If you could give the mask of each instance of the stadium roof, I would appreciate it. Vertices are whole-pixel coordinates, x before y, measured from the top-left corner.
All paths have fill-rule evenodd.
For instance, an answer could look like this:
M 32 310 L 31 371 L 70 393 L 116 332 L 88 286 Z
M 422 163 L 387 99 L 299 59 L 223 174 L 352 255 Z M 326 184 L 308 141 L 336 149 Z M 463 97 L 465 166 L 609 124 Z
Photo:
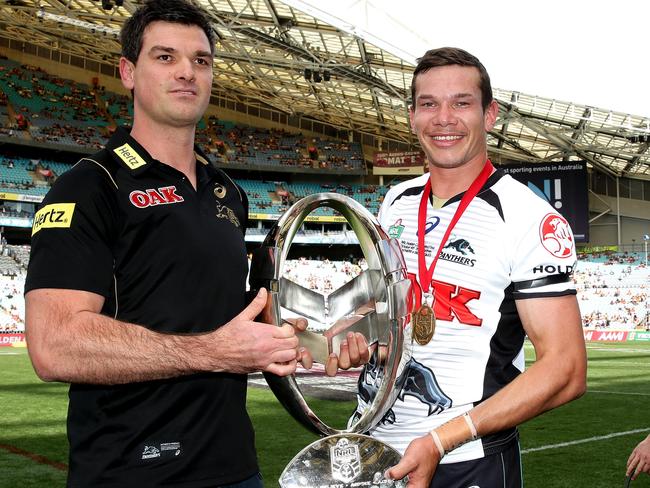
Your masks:
M 212 17 L 217 38 L 213 94 L 252 106 L 270 108 L 294 116 L 306 116 L 340 128 L 410 145 L 416 142 L 408 127 L 408 99 L 413 65 L 352 33 L 346 32 L 277 0 L 200 0 Z M 497 161 L 548 162 L 566 160 L 582 160 L 610 175 L 650 179 L 650 122 L 648 118 L 495 88 L 495 96 L 500 106 L 500 117 L 488 140 L 491 157 Z M 5 0 L 0 5 L 0 36 L 11 40 L 11 45 L 24 42 L 38 47 L 38 52 L 60 52 L 98 63 L 99 68 L 116 65 L 120 50 L 117 37 L 121 24 L 141 2 L 130 0 Z

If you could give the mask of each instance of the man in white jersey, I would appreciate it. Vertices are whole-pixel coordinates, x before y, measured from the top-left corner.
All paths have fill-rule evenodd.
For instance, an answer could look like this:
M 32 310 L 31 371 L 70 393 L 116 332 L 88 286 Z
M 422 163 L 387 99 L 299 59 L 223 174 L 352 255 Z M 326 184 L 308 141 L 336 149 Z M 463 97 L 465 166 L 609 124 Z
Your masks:
M 444 48 L 429 51 L 420 59 L 413 76 L 410 122 L 428 159 L 429 173 L 397 185 L 387 193 L 378 217 L 389 234 L 400 241 L 414 289 L 410 327 L 414 342 L 407 376 L 395 405 L 370 433 L 405 453 L 401 462 L 387 471 L 393 480 L 409 475 L 409 487 L 480 488 L 522 486 L 517 425 L 543 412 L 579 397 L 586 389 L 586 355 L 579 310 L 571 277 L 576 258 L 573 236 L 566 220 L 544 201 L 509 176 L 493 168 L 487 157 L 486 133 L 493 128 L 498 112 L 487 72 L 478 59 L 461 49 Z M 526 334 L 534 346 L 537 360 L 524 372 L 523 344 Z M 360 409 L 374 381 L 366 370 L 359 391 Z

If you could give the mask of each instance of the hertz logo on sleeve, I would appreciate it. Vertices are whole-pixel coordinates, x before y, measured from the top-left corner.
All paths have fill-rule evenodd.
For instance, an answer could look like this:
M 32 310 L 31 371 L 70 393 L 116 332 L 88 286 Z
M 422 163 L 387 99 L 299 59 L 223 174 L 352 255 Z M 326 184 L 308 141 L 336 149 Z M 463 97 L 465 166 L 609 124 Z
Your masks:
M 71 226 L 72 218 L 74 213 L 75 203 L 59 203 L 47 205 L 37 212 L 34 217 L 32 232 L 32 237 L 39 231 L 44 228 L 68 228 Z
M 146 164 L 146 161 L 127 143 L 113 150 L 120 158 L 130 169 L 134 170 Z

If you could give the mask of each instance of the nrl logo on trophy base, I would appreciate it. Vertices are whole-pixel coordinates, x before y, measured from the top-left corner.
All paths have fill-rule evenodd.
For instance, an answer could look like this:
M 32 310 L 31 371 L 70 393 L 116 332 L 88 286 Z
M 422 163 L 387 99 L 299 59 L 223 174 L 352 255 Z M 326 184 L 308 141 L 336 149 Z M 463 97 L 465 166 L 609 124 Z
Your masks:
M 361 472 L 361 466 L 358 446 L 349 442 L 347 438 L 341 438 L 336 445 L 330 448 L 332 478 L 343 482 L 348 483 L 358 477 Z

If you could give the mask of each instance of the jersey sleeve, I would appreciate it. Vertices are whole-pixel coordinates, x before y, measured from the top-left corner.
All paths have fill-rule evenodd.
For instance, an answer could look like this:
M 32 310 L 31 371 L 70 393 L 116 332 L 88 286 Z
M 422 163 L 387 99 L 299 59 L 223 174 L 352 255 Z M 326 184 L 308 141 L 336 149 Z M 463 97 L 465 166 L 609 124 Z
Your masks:
M 115 234 L 115 188 L 103 170 L 95 163 L 82 161 L 58 178 L 35 215 L 32 231 L 31 251 L 25 288 L 25 292 L 40 288 L 70 289 L 87 291 L 108 297 L 113 286 L 113 265 L 112 238 Z
M 519 226 L 512 234 L 518 234 L 512 250 L 511 277 L 513 284 L 513 298 L 520 299 L 576 294 L 572 276 L 576 261 L 576 251 L 574 237 L 568 221 L 551 207 L 545 204 L 527 209 L 526 223 Z

